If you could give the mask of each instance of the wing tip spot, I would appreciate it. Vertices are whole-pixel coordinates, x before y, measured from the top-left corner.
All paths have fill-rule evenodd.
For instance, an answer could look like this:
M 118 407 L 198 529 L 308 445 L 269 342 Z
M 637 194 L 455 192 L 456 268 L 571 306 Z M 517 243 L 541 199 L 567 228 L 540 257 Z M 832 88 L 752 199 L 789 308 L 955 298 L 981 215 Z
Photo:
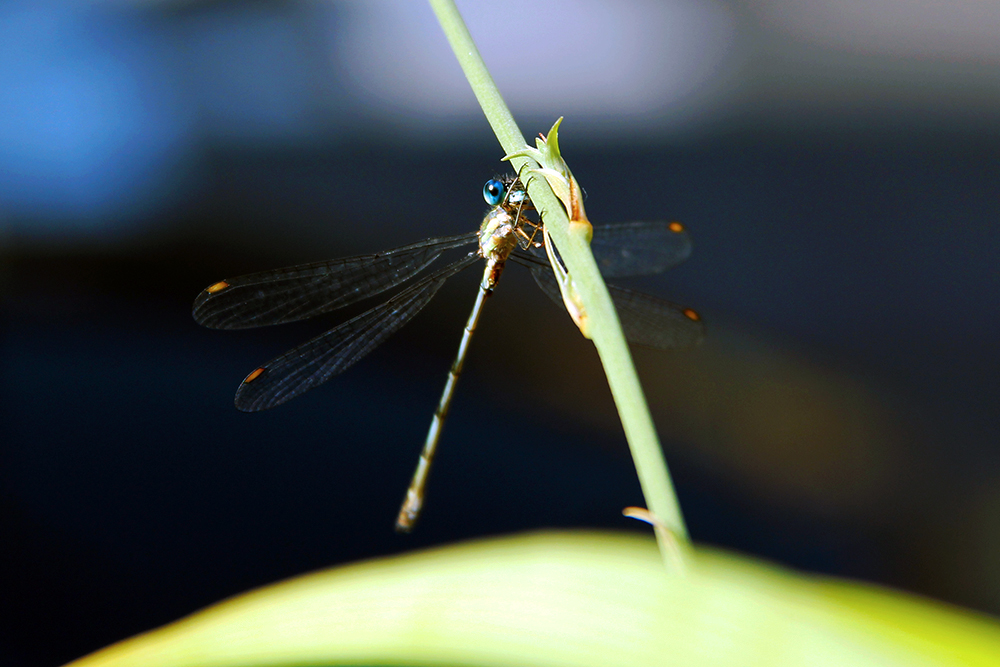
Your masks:
M 679 233 L 686 231 L 684 227 L 680 222 L 674 221 L 669 223 L 669 228 L 672 232 Z
M 689 308 L 684 310 L 683 313 L 686 317 L 693 321 L 698 322 L 701 320 L 700 315 L 695 311 Z
M 210 294 L 214 294 L 219 292 L 229 287 L 231 285 L 225 281 L 220 281 L 206 288 L 205 291 Z
M 243 381 L 244 385 L 254 381 L 261 375 L 265 372 L 266 368 L 260 367 L 251 372 Z

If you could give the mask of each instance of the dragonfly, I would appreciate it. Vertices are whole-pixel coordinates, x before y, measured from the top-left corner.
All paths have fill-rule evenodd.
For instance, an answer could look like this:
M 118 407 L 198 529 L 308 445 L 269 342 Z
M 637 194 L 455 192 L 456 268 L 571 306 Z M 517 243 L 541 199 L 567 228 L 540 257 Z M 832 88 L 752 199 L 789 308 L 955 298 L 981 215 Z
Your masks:
M 468 350 L 485 302 L 495 288 L 508 260 L 526 266 L 542 291 L 563 308 L 562 296 L 551 263 L 535 239 L 543 224 L 527 215 L 535 210 L 525 187 L 516 176 L 508 175 L 488 180 L 482 194 L 490 207 L 477 232 L 430 238 L 386 251 L 259 272 L 219 281 L 200 292 L 193 305 L 193 318 L 201 325 L 216 329 L 242 329 L 293 322 L 324 314 L 391 290 L 416 277 L 449 250 L 475 245 L 475 249 L 453 262 L 426 275 L 384 302 L 250 371 L 237 390 L 234 404 L 240 411 L 255 412 L 275 407 L 331 379 L 366 356 L 420 312 L 447 280 L 481 260 L 486 260 L 476 297 L 395 526 L 398 532 L 411 532 L 423 508 L 428 475 Z M 691 238 L 678 222 L 632 222 L 594 227 L 591 247 L 604 278 L 655 275 L 685 260 L 691 254 Z M 639 292 L 608 284 L 626 338 L 632 343 L 661 350 L 698 344 L 704 335 L 702 319 L 694 310 Z

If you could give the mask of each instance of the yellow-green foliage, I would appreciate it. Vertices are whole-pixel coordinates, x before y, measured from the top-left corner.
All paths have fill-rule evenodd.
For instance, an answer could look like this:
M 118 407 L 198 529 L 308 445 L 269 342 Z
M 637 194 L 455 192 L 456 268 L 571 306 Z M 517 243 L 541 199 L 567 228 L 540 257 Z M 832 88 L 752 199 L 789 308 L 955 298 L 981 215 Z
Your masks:
M 1000 665 L 1000 625 L 993 619 L 904 594 L 857 583 L 813 578 L 736 555 L 703 549 L 693 550 L 685 575 L 666 573 L 652 539 L 622 534 L 569 532 L 534 534 L 482 541 L 321 571 L 241 595 L 155 631 L 127 640 L 73 663 L 77 667 L 111 667 L 390 664 L 589 666 L 632 665 L 734 666 L 873 665 Z

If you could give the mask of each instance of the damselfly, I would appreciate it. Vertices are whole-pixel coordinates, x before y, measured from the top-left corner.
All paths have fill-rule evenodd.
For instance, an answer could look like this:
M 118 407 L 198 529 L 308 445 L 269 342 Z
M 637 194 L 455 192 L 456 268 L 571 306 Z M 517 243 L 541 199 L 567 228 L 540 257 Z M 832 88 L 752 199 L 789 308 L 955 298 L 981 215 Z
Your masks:
M 491 207 L 477 233 L 433 238 L 379 253 L 313 263 L 225 279 L 206 288 L 194 302 L 193 315 L 198 324 L 217 329 L 240 329 L 298 321 L 334 310 L 394 288 L 421 272 L 448 250 L 477 243 L 478 249 L 417 281 L 388 300 L 255 369 L 241 382 L 234 403 L 242 411 L 260 411 L 279 405 L 341 373 L 377 347 L 424 308 L 446 280 L 483 258 L 486 264 L 478 293 L 395 527 L 402 533 L 411 530 L 421 510 L 427 477 L 470 342 L 486 298 L 493 292 L 508 258 L 529 268 L 538 286 L 561 307 L 562 297 L 550 264 L 533 240 L 542 225 L 525 215 L 534 208 L 518 178 L 511 176 L 487 181 L 483 196 Z M 636 222 L 595 227 L 591 247 L 605 278 L 657 274 L 687 258 L 691 250 L 690 238 L 678 222 Z M 693 345 L 703 336 L 703 325 L 695 311 L 645 294 L 608 285 L 627 339 L 632 343 L 663 349 Z

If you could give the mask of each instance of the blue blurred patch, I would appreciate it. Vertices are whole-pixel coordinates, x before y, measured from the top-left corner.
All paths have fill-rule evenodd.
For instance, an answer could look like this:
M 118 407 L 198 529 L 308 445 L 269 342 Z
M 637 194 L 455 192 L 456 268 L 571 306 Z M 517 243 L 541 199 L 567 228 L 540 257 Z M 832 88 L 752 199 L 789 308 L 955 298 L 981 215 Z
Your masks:
M 0 219 L 15 220 L 19 234 L 37 238 L 63 234 L 73 228 L 92 233 L 108 225 L 108 221 L 144 212 L 173 190 L 191 147 L 192 114 L 169 75 L 176 57 L 156 29 L 144 22 L 142 14 L 104 10 L 93 7 L 45 2 L 14 2 L 0 9 L 0 112 Z

